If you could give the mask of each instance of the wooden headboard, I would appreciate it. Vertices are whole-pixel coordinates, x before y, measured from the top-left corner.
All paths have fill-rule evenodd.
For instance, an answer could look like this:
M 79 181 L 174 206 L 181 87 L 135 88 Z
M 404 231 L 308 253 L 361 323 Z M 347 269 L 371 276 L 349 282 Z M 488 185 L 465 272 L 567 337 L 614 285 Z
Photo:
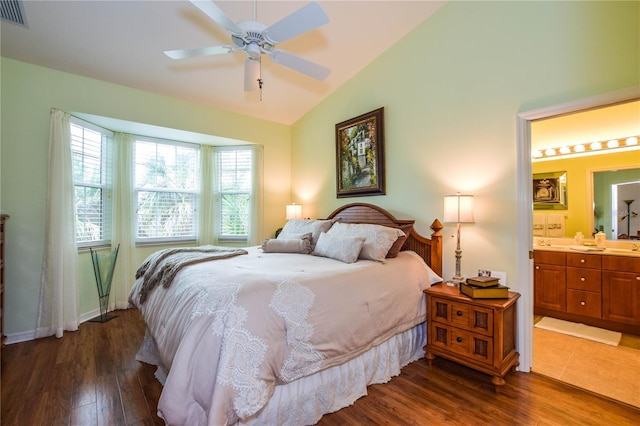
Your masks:
M 401 250 L 412 250 L 422 257 L 435 273 L 442 276 L 442 235 L 439 231 L 444 228 L 440 221 L 436 218 L 432 223 L 431 228 L 433 232 L 430 239 L 418 234 L 414 227 L 415 220 L 401 220 L 397 219 L 390 213 L 381 207 L 365 203 L 352 203 L 340 207 L 331 213 L 328 217 L 328 219 L 340 218 L 343 223 L 368 223 L 377 224 L 385 226 L 398 227 L 410 226 L 411 230 L 406 241 Z

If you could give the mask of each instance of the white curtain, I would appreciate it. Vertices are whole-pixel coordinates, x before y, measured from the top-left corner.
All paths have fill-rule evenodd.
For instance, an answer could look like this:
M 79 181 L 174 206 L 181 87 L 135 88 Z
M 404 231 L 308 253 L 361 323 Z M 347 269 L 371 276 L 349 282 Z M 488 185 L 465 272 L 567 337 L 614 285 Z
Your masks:
M 70 115 L 55 109 L 51 111 L 49 149 L 48 191 L 46 209 L 46 229 L 44 255 L 41 278 L 41 287 L 36 330 L 36 338 L 51 336 L 62 337 L 64 331 L 77 330 L 79 322 L 77 278 L 75 264 L 77 253 L 75 238 L 75 226 L 74 189 L 72 171 L 72 160 L 70 144 Z
M 216 207 L 215 209 L 216 198 L 214 184 L 216 177 L 216 163 L 215 159 L 216 147 L 207 145 L 201 145 L 201 188 L 199 218 L 198 239 L 200 245 L 216 244 L 217 242 L 215 227 L 216 219 Z
M 249 228 L 247 246 L 259 245 L 263 241 L 259 241 L 261 237 L 263 228 L 263 171 L 263 146 L 259 145 L 252 145 L 252 172 L 253 170 L 252 181 L 251 208 L 249 222 Z
M 125 309 L 129 306 L 128 299 L 130 290 L 135 280 L 135 267 L 132 257 L 135 241 L 134 235 L 133 186 L 133 167 L 132 163 L 134 138 L 132 134 L 115 133 L 113 140 L 114 152 L 113 157 L 116 171 L 113 175 L 112 208 L 112 221 L 113 225 L 112 242 L 112 250 L 120 246 L 112 283 L 110 298 L 110 304 L 117 309 Z

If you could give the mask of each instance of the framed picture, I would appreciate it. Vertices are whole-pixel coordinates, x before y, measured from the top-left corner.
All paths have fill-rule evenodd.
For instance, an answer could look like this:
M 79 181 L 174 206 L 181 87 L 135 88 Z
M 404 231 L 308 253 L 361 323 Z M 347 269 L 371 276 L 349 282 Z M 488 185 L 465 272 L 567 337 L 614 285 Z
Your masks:
M 336 158 L 337 198 L 358 196 L 385 195 L 384 156 L 384 126 L 383 119 L 384 107 L 375 110 L 335 125 L 336 136 Z
M 567 210 L 567 185 L 566 172 L 562 172 L 554 172 L 534 174 L 532 183 L 533 187 L 533 201 L 534 209 L 540 210 L 543 209 Z

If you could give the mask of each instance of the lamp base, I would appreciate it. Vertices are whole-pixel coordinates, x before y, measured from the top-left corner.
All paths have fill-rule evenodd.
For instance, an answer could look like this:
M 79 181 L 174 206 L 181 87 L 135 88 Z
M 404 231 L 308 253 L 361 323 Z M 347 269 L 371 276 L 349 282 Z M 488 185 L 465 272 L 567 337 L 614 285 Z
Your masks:
M 465 282 L 465 278 L 461 276 L 454 276 L 449 280 L 445 283 L 449 286 L 457 286 L 461 283 L 463 283 Z

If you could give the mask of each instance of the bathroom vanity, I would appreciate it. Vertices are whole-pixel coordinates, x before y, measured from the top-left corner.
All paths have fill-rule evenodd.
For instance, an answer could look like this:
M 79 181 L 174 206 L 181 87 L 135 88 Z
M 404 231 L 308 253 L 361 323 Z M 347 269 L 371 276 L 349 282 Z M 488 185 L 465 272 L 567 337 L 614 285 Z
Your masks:
M 640 252 L 636 251 L 607 248 L 599 252 L 578 251 L 567 246 L 537 246 L 534 251 L 534 314 L 543 315 L 640 336 Z

